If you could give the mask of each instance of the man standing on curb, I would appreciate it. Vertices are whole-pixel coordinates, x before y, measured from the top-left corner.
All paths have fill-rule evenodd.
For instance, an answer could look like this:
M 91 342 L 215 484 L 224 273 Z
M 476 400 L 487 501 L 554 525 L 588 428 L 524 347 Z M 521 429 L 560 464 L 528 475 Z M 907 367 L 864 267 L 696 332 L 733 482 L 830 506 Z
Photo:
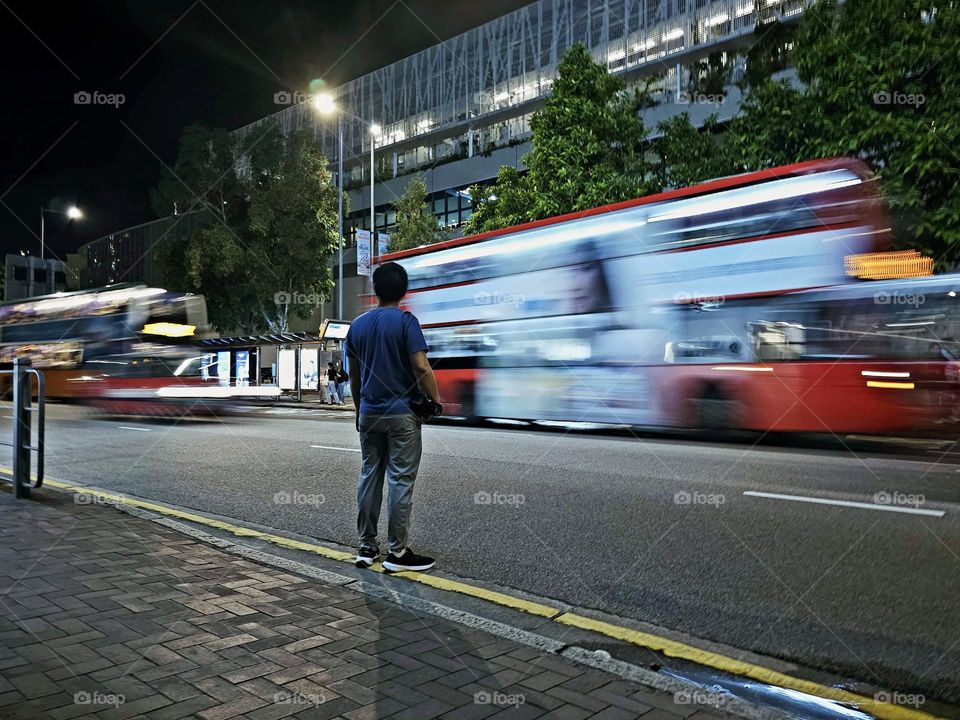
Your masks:
M 385 474 L 388 487 L 388 551 L 382 565 L 387 571 L 427 570 L 433 567 L 435 559 L 415 554 L 407 545 L 413 491 L 422 452 L 421 421 L 410 407 L 422 391 L 430 398 L 438 414 L 441 407 L 436 380 L 426 356 L 427 345 L 416 317 L 400 309 L 398 304 L 407 291 L 407 272 L 397 263 L 387 262 L 373 272 L 374 291 L 379 301 L 378 307 L 363 314 L 351 324 L 346 340 L 346 349 L 350 364 L 351 390 L 357 406 L 357 429 L 360 434 L 362 461 L 358 485 L 358 529 L 360 548 L 356 561 L 357 567 L 370 567 L 379 558 L 378 525 Z

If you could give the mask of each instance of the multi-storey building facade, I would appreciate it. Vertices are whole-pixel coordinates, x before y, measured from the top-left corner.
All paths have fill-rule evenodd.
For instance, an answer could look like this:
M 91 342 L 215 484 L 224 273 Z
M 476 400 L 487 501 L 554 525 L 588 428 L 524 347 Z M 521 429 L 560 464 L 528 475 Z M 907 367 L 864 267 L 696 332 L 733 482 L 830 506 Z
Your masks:
M 757 24 L 796 18 L 810 0 L 540 0 L 335 88 L 331 93 L 344 114 L 345 185 L 352 189 L 348 230 L 370 228 L 369 163 L 370 143 L 375 143 L 375 213 L 377 230 L 387 230 L 396 222 L 390 203 L 401 193 L 411 172 L 424 172 L 431 195 L 430 203 L 440 225 L 456 231 L 471 214 L 467 186 L 491 182 L 501 164 L 519 166 L 520 158 L 529 151 L 530 119 L 550 90 L 560 58 L 575 43 L 584 43 L 596 58 L 628 82 L 649 82 L 658 106 L 649 110 L 648 128 L 671 115 L 687 110 L 695 122 L 716 111 L 722 119 L 736 114 L 740 92 L 733 86 L 718 102 L 691 106 L 686 95 L 697 63 L 711 53 L 727 53 L 730 59 L 750 44 Z M 236 131 L 243 136 L 254 134 L 268 122 L 278 122 L 283 132 L 309 128 L 332 161 L 337 160 L 337 119 L 321 116 L 305 94 L 279 93 L 280 101 L 301 100 Z M 379 127 L 379 135 L 369 133 L 371 123 Z
M 689 90 L 702 60 L 717 52 L 733 69 L 731 80 L 743 69 L 742 52 L 752 44 L 756 28 L 772 21 L 792 21 L 812 0 L 540 0 L 332 89 L 335 102 L 343 110 L 345 187 L 350 190 L 350 214 L 346 219 L 347 249 L 344 262 L 344 307 L 338 311 L 328 304 L 318 310 L 323 317 L 351 317 L 358 311 L 357 295 L 362 289 L 352 245 L 354 230 L 370 228 L 370 149 L 374 143 L 374 215 L 377 230 L 389 232 L 397 220 L 392 204 L 403 192 L 413 173 L 423 173 L 430 194 L 428 201 L 440 227 L 458 235 L 473 211 L 467 188 L 493 182 L 502 164 L 522 168 L 522 159 L 531 149 L 530 117 L 550 92 L 559 59 L 573 44 L 584 43 L 597 60 L 628 83 L 648 85 L 657 104 L 643 117 L 649 129 L 678 112 L 687 112 L 694 124 L 715 113 L 724 121 L 739 112 L 740 91 L 733 83 L 712 103 L 690 103 Z M 126 280 L 164 285 L 159 249 L 165 240 L 191 231 L 200 214 L 163 219 L 114 233 L 84 246 L 70 261 L 81 288 Z M 255 138 L 270 122 L 277 122 L 284 133 L 303 128 L 312 132 L 335 168 L 337 164 L 337 117 L 323 117 L 303 93 L 278 92 L 277 103 L 285 105 L 275 113 L 236 130 L 239 136 Z M 371 124 L 379 126 L 379 135 L 370 134 Z M 313 318 L 304 327 L 317 325 Z

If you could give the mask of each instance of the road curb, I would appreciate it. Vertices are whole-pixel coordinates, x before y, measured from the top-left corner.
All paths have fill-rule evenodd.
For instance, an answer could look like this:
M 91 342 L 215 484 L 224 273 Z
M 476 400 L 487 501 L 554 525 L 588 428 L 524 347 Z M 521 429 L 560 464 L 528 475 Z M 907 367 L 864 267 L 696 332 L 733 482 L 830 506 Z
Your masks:
M 505 631 L 529 634 L 510 638 L 535 647 L 560 655 L 570 648 L 576 658 L 592 658 L 616 675 L 650 686 L 652 681 L 638 679 L 654 675 L 662 680 L 666 678 L 642 667 L 574 646 L 568 646 L 547 637 L 383 587 L 277 556 L 211 535 L 168 518 L 173 517 L 222 530 L 238 537 L 248 537 L 296 550 L 300 550 L 338 561 L 353 561 L 353 554 L 256 530 L 188 511 L 91 487 L 49 480 L 45 484 L 61 491 L 90 494 L 125 511 L 136 510 L 145 518 L 162 524 L 237 555 L 337 585 L 354 587 L 361 592 L 366 588 L 376 588 L 369 593 L 386 593 L 402 606 L 409 601 L 431 615 L 441 607 L 451 614 L 448 618 L 456 622 L 482 622 L 484 630 L 497 635 Z M 891 704 L 838 687 L 832 687 L 663 637 L 592 618 L 570 611 L 426 573 L 403 572 L 390 575 L 437 588 L 467 595 L 545 618 L 547 622 L 572 626 L 733 676 L 752 680 L 797 694 L 802 693 L 814 699 L 839 703 L 846 708 L 854 707 L 881 720 L 933 720 L 936 716 L 916 709 Z M 788 716 L 784 713 L 730 696 L 723 710 L 753 720 L 771 720 Z M 677 680 L 682 688 L 703 691 L 701 686 Z M 716 704 L 691 702 L 707 709 L 717 710 Z
M 185 524 L 142 509 L 118 503 L 112 506 L 120 511 L 142 519 L 156 523 L 228 553 L 254 562 L 346 588 L 371 597 L 398 605 L 412 611 L 434 616 L 563 658 L 573 663 L 594 668 L 628 681 L 669 694 L 688 692 L 699 689 L 697 685 L 667 678 L 640 666 L 611 658 L 606 654 L 563 643 L 551 638 L 501 622 L 351 577 L 334 573 L 292 560 L 274 555 L 214 536 Z M 722 711 L 749 720 L 789 720 L 787 715 L 733 698 L 724 701 Z M 706 710 L 720 710 L 714 705 L 693 703 Z

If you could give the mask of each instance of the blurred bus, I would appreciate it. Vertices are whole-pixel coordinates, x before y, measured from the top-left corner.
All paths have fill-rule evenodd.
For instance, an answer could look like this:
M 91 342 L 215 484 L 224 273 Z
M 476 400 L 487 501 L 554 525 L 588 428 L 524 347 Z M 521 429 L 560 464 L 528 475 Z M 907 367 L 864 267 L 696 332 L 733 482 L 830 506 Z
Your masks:
M 767 431 L 847 433 L 953 433 L 960 418 L 960 315 L 958 305 L 960 274 L 873 282 L 862 282 L 768 298 L 751 298 L 706 306 L 677 309 L 679 340 L 667 343 L 665 356 L 671 364 L 650 369 L 651 382 L 660 387 L 662 398 L 691 398 L 688 406 L 679 408 L 681 424 L 714 427 L 734 427 Z
M 65 293 L 0 304 L 0 365 L 8 364 L 16 357 L 30 359 L 33 366 L 45 371 L 47 397 L 80 397 L 89 395 L 88 383 L 90 379 L 117 365 L 116 357 L 133 353 L 155 354 L 151 346 L 179 346 L 188 344 L 207 329 L 206 305 L 202 296 L 180 293 L 142 286 L 118 286 L 99 290 Z
M 807 412 L 795 412 L 795 394 L 771 390 L 783 370 L 757 356 L 756 324 L 774 317 L 763 308 L 786 307 L 786 294 L 858 282 L 845 273 L 846 258 L 887 250 L 891 240 L 887 213 L 874 178 L 860 161 L 840 158 L 807 162 L 712 181 L 666 193 L 384 256 L 405 266 L 411 283 L 405 305 L 423 324 L 447 413 L 461 416 L 656 426 L 887 432 L 903 398 L 884 395 L 874 414 L 852 413 L 841 420 L 830 412 L 838 401 L 833 375 L 817 382 L 817 393 L 805 393 L 804 384 L 814 385 L 813 369 L 791 381 Z M 810 357 L 784 359 L 793 369 Z

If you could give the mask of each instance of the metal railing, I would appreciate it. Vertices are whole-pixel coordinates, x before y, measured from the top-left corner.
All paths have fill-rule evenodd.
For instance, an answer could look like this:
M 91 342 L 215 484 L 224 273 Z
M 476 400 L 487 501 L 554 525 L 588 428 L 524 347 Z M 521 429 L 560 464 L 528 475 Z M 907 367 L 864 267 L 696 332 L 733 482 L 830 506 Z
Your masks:
M 31 367 L 29 359 L 14 359 L 12 369 L 0 370 L 0 375 L 12 375 L 13 405 L 12 409 L 13 429 L 13 442 L 0 441 L 0 445 L 5 445 L 13 449 L 12 457 L 13 469 L 11 480 L 14 498 L 29 498 L 31 490 L 42 487 L 44 472 L 45 403 L 45 384 L 43 372 Z M 37 429 L 37 445 L 32 445 L 32 412 L 38 412 Z M 31 375 L 37 377 L 37 406 L 32 405 L 33 387 Z M 31 472 L 32 452 L 37 452 L 36 474 L 33 478 Z M 0 476 L 2 480 L 8 479 Z

